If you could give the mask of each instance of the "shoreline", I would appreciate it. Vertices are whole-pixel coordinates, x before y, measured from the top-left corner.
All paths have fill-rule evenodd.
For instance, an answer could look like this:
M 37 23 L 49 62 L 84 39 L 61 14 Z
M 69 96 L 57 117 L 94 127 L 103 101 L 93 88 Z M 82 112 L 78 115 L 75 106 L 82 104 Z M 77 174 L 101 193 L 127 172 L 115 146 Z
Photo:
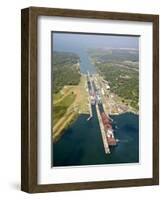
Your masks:
M 73 114 L 71 118 L 70 117 L 68 121 L 65 121 L 66 125 L 64 124 L 66 126 L 62 126 L 60 129 L 59 128 L 57 132 L 59 133 L 55 135 L 53 135 L 53 143 L 55 143 L 59 141 L 64 134 L 66 130 L 70 128 L 73 123 L 77 120 L 80 115 L 82 115 L 81 113 L 79 114 L 80 113 L 76 114 L 74 112 L 74 116 Z M 126 112 L 113 114 L 109 114 L 110 117 L 115 117 L 127 114 L 131 114 L 135 115 L 139 117 L 139 113 L 135 113 L 130 111 L 126 111 Z
M 139 117 L 139 112 L 135 113 L 137 112 L 127 111 L 126 112 L 116 113 L 112 113 L 108 115 L 111 116 L 116 116 L 126 114 L 131 114 L 138 115 Z
M 62 136 L 63 135 L 65 130 L 66 130 L 75 122 L 79 115 L 75 113 L 73 113 L 69 116 L 70 117 L 66 119 L 68 120 L 65 120 L 63 124 L 60 126 L 58 127 L 60 128 L 56 127 L 58 128 L 55 133 L 54 135 L 54 132 L 52 137 L 53 139 L 53 143 L 57 142 Z M 55 128 L 54 126 L 53 129 Z M 63 118 L 65 118 L 64 116 Z
M 65 130 L 71 126 L 71 125 L 77 118 L 81 114 L 89 114 L 89 108 L 87 108 L 87 99 L 88 93 L 86 85 L 86 74 L 80 71 L 81 76 L 80 81 L 78 85 L 71 86 L 69 85 L 65 85 L 61 92 L 65 93 L 66 89 L 70 89 L 68 93 L 73 93 L 77 96 L 76 97 L 74 101 L 69 107 L 66 112 L 53 127 L 52 129 L 52 133 L 53 141 L 56 142 L 61 138 L 64 133 Z M 138 111 L 132 107 L 130 105 L 130 101 L 121 97 L 116 94 L 109 91 L 106 90 L 109 96 L 110 97 L 105 99 L 107 104 L 106 108 L 106 112 L 107 114 L 112 116 L 116 116 L 127 113 L 132 113 L 136 115 L 139 115 L 139 109 Z M 104 80 L 106 81 L 100 74 L 96 72 L 94 75 L 100 78 L 100 80 Z M 80 70 L 80 60 L 79 62 L 75 64 L 78 69 Z M 95 64 L 91 58 L 92 57 L 89 57 L 90 61 L 90 63 L 94 65 L 95 67 Z M 126 102 L 127 103 L 122 102 L 125 100 Z M 64 98 L 64 97 L 65 96 L 61 97 Z M 59 101 L 61 100 L 60 98 Z
M 52 131 L 52 135 L 53 141 L 58 141 L 60 137 L 64 134 L 64 130 L 66 130 L 77 118 L 80 114 L 89 114 L 89 108 L 87 104 L 88 95 L 87 92 L 87 88 L 85 87 L 86 77 L 85 75 L 81 74 L 81 78 L 79 84 L 77 85 L 67 85 L 59 92 L 64 94 L 56 101 L 54 102 L 59 102 L 68 95 L 73 93 L 74 94 L 76 95 L 75 100 L 69 106 L 66 112 L 53 126 Z M 84 104 L 80 103 L 82 102 L 86 102 Z M 52 105 L 55 106 L 55 104 Z

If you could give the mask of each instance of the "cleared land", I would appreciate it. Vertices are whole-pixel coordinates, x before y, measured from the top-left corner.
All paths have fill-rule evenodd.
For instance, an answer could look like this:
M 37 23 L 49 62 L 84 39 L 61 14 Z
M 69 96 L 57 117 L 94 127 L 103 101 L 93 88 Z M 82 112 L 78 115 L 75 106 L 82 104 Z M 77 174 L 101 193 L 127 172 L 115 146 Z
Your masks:
M 56 141 L 61 135 L 64 129 L 66 129 L 76 118 L 78 116 L 78 112 L 81 110 L 83 113 L 86 110 L 85 107 L 78 105 L 81 101 L 83 101 L 82 97 L 82 93 L 84 96 L 83 78 L 80 73 L 79 66 L 79 62 L 80 60 L 77 54 L 66 52 L 55 52 L 57 51 L 53 52 L 52 65 L 52 93 L 53 97 L 52 104 L 52 127 L 53 133 L 52 133 L 54 141 Z
M 80 79 L 80 81 L 78 85 L 68 85 L 64 86 L 62 90 L 60 90 L 58 94 L 53 94 L 53 137 L 54 141 L 58 140 L 62 134 L 63 131 L 70 126 L 71 123 L 76 119 L 79 114 L 80 113 L 87 114 L 89 113 L 88 100 L 88 93 L 86 87 L 86 76 L 82 75 Z

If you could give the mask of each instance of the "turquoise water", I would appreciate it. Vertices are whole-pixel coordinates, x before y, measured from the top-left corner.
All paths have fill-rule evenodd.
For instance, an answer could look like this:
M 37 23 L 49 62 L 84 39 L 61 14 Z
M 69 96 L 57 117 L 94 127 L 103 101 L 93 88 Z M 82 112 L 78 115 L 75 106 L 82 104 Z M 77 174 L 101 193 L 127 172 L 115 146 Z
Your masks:
M 93 118 L 89 121 L 87 121 L 88 115 L 83 114 L 79 116 L 75 122 L 65 132 L 58 142 L 53 144 L 53 166 L 70 166 L 89 165 L 104 164 L 127 163 L 134 163 L 139 162 L 139 116 L 132 113 L 127 113 L 119 115 L 112 116 L 113 120 L 113 125 L 115 137 L 120 140 L 117 146 L 111 148 L 111 154 L 105 154 L 103 144 L 102 138 L 99 125 L 96 111 L 95 106 L 92 106 L 93 114 Z M 91 63 L 88 56 L 86 51 L 77 49 L 73 52 L 77 53 L 80 57 L 81 64 L 80 65 L 80 71 L 83 73 L 87 73 L 88 70 L 91 73 L 96 73 L 95 67 Z

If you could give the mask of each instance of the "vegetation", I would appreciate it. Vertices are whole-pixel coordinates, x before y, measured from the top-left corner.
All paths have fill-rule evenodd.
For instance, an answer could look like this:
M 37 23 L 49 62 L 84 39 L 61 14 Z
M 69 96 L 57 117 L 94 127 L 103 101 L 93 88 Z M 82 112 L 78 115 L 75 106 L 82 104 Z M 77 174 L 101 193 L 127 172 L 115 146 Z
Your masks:
M 80 73 L 78 64 L 79 62 L 79 58 L 76 54 L 64 52 L 55 52 L 53 53 L 52 64 L 52 75 L 53 91 L 54 93 L 58 93 L 65 85 L 76 85 L 79 83 L 80 79 Z
M 108 49 L 110 50 L 106 49 L 89 49 L 88 52 L 91 56 L 92 58 L 102 62 L 106 62 L 106 63 L 111 61 L 115 63 L 120 63 L 118 62 L 122 63 L 124 61 L 128 60 L 133 62 L 137 62 L 139 59 L 139 57 L 138 50 L 134 49 L 136 50 L 129 49 L 131 50 L 123 49 Z
M 139 87 L 138 56 L 138 51 L 133 50 L 123 50 L 115 49 L 113 50 L 109 50 L 101 51 L 97 50 L 89 51 L 90 54 L 99 74 L 106 80 L 107 80 L 110 86 L 112 92 L 113 92 L 122 98 L 124 103 L 129 104 L 135 109 L 138 110 L 139 95 Z
M 75 120 L 78 115 L 78 113 L 74 111 L 74 105 L 78 98 L 77 97 L 77 93 L 75 88 L 78 88 L 80 84 L 81 78 L 81 76 L 79 68 L 79 58 L 76 54 L 72 53 L 64 52 L 53 52 L 52 59 L 52 80 L 53 104 L 52 108 L 53 130 L 53 139 L 56 141 L 60 138 L 64 130 Z
M 67 110 L 72 103 L 74 102 L 76 95 L 73 93 L 70 94 L 66 96 L 60 101 L 53 106 L 53 113 L 54 119 L 53 123 L 57 123 L 60 118 L 64 116 L 64 115 L 67 111 Z
M 80 84 L 71 86 L 66 85 L 60 92 L 56 93 L 53 94 L 53 114 L 52 112 L 53 120 L 53 141 L 56 142 L 63 134 L 66 129 L 76 120 L 79 115 L 79 113 L 89 113 L 89 110 L 87 102 L 88 100 L 87 91 L 85 90 L 85 86 L 86 76 L 81 75 Z

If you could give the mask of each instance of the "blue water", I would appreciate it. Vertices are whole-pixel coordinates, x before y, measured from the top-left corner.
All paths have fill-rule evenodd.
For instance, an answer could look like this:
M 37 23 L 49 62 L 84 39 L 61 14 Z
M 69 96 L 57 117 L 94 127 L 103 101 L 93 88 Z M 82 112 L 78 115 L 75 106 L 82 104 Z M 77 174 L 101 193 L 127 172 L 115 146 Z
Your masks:
M 83 50 L 78 51 L 80 50 L 77 51 L 78 55 L 80 55 L 80 69 L 81 73 L 87 74 L 88 70 L 90 74 L 92 74 L 96 73 L 96 69 L 95 68 L 91 62 L 89 57 L 88 56 L 87 52 Z
M 116 147 L 111 147 L 111 154 L 105 154 L 103 144 L 102 138 L 98 122 L 96 111 L 93 105 L 93 118 L 89 121 L 86 120 L 89 115 L 80 115 L 76 121 L 72 125 L 69 129 L 67 129 L 61 139 L 57 143 L 53 144 L 53 166 L 68 166 L 91 165 L 102 164 L 125 163 L 135 163 L 139 161 L 139 151 L 138 146 L 139 148 L 138 120 L 138 116 L 131 113 L 127 113 L 116 116 L 112 116 L 114 123 L 113 122 L 115 137 L 119 139 L 120 141 Z M 118 126 L 117 130 L 114 126 Z
M 67 129 L 59 140 L 55 143 L 53 143 L 53 166 L 68 166 L 91 165 L 101 164 L 130 163 L 134 163 L 139 162 L 139 116 L 132 113 L 128 113 L 117 115 L 111 116 L 114 121 L 113 122 L 114 133 L 116 138 L 120 140 L 117 146 L 111 148 L 111 154 L 105 154 L 104 149 L 102 138 L 99 125 L 96 111 L 95 106 L 92 106 L 93 118 L 89 121 L 86 119 L 90 116 L 82 113 L 71 126 Z M 95 67 L 91 63 L 87 53 L 86 49 L 82 48 L 77 48 L 77 46 L 66 46 L 66 44 L 62 44 L 54 50 L 63 51 L 67 51 L 77 53 L 80 57 L 80 71 L 83 73 L 87 73 L 88 70 L 91 73 L 96 73 Z

